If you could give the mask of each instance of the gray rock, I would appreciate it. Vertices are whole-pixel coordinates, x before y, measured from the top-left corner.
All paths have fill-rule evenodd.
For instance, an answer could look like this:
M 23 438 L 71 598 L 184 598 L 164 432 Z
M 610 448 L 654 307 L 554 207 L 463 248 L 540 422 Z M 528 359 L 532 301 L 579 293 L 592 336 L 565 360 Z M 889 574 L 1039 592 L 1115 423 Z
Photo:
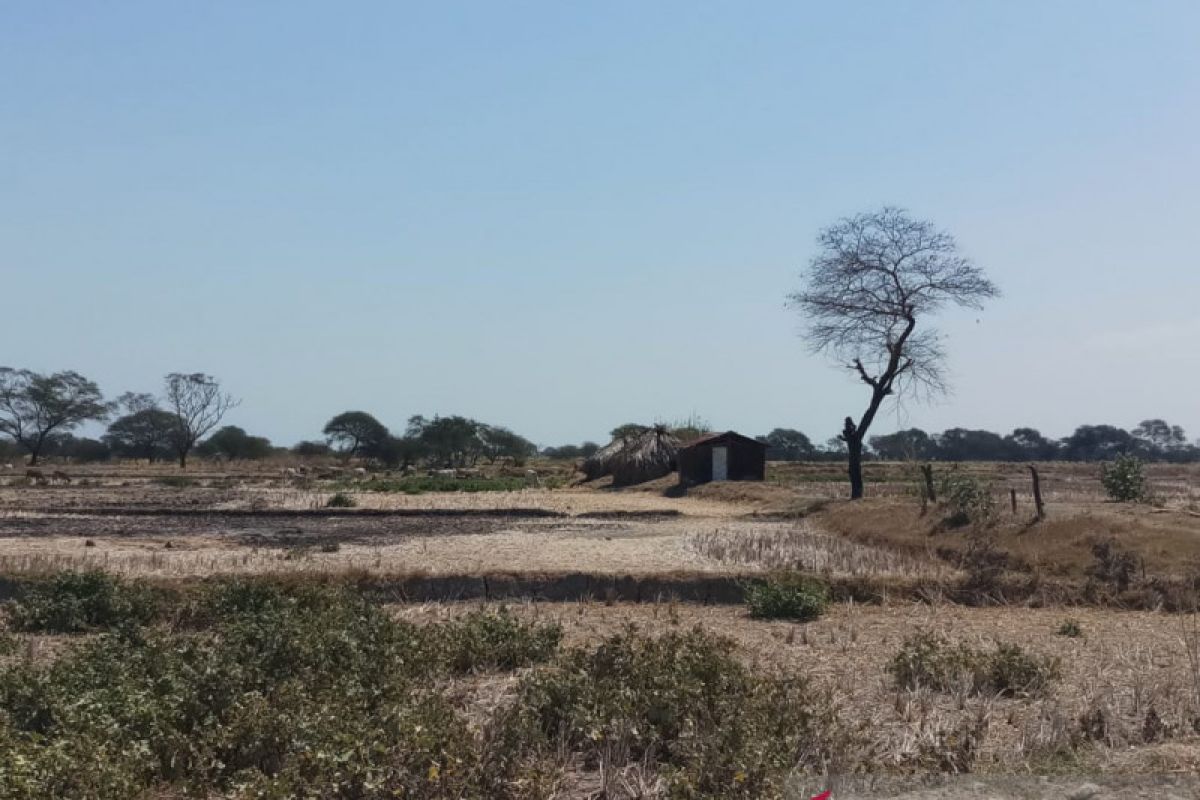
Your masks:
M 1074 790 L 1067 795 L 1068 800 L 1090 800 L 1098 795 L 1101 791 L 1100 787 L 1090 783 L 1085 783 Z

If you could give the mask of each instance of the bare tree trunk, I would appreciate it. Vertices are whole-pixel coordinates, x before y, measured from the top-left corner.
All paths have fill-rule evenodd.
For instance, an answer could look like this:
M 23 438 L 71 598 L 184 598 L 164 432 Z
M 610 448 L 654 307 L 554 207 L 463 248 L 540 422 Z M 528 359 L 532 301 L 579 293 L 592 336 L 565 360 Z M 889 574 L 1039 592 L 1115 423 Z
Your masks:
M 181 469 L 186 469 L 187 463 L 187 452 L 182 450 L 179 454 L 179 465 Z
M 921 469 L 924 479 L 926 497 L 931 502 L 936 502 L 937 498 L 933 480 L 933 472 L 931 464 L 923 464 Z
M 1017 512 L 1017 496 L 1016 489 L 1010 487 L 1010 497 L 1011 511 L 1014 516 Z
M 847 441 L 848 451 L 848 470 L 851 486 L 851 499 L 855 500 L 863 498 L 864 484 L 862 470 L 862 443 L 861 438 L 854 436 Z
M 1032 464 L 1028 466 L 1031 473 L 1033 490 L 1037 519 L 1041 520 L 1045 518 L 1044 506 L 1040 488 L 1040 477 L 1036 467 Z

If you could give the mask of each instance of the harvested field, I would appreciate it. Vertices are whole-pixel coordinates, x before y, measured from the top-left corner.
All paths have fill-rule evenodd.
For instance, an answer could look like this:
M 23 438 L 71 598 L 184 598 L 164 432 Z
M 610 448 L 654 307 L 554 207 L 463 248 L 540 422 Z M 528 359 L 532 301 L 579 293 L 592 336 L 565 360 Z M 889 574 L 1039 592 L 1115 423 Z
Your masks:
M 567 646 L 593 648 L 631 626 L 653 637 L 698 628 L 736 642 L 736 658 L 755 675 L 802 676 L 835 703 L 837 721 L 852 735 L 820 777 L 797 777 L 787 797 L 805 798 L 833 782 L 839 797 L 953 799 L 980 796 L 1037 798 L 1066 797 L 1091 780 L 1104 797 L 1200 796 L 1182 777 L 1200 768 L 1200 645 L 1193 615 L 1157 611 L 1191 609 L 1197 600 L 1191 576 L 1200 574 L 1200 521 L 1194 468 L 1152 467 L 1155 503 L 1119 505 L 1104 500 L 1090 466 L 1042 464 L 1049 515 L 1036 524 L 1024 493 L 1014 516 L 1007 505 L 1009 487 L 1026 491 L 1021 465 L 969 465 L 962 468 L 988 485 L 997 511 L 985 524 L 950 524 L 945 507 L 918 503 L 910 465 L 869 464 L 869 499 L 847 503 L 838 465 L 772 464 L 768 482 L 708 484 L 675 498 L 672 477 L 619 491 L 601 485 L 474 492 L 377 491 L 370 476 L 299 480 L 274 473 L 152 475 L 135 469 L 81 474 L 67 486 L 0 485 L 0 594 L 17 598 L 48 574 L 97 570 L 143 580 L 168 596 L 202 590 L 214 576 L 261 578 L 281 587 L 352 586 L 406 621 L 436 623 L 505 601 L 519 619 L 561 624 Z M 952 689 L 898 688 L 886 669 L 906 639 L 924 630 L 975 653 L 1011 644 L 1032 658 L 1056 659 L 1062 670 L 1044 695 L 981 694 L 962 681 Z M 822 617 L 806 624 L 750 619 L 744 605 L 748 586 L 795 571 L 821 577 L 836 601 Z M 477 735 L 514 697 L 521 670 L 460 676 L 436 684 Z M 650 780 L 642 796 L 659 796 L 647 765 L 626 764 L 615 773 L 569 759 L 553 797 L 583 800 L 608 784 L 612 797 L 636 797 L 613 782 Z M 92 638 L 22 633 L 12 636 L 22 664 L 50 663 Z M 1094 543 L 1113 540 L 1107 571 L 1098 569 Z M 349 499 L 351 508 L 326 508 L 335 492 Z M 969 771 L 967 783 L 942 780 Z M 1054 775 L 1029 783 L 1021 775 Z

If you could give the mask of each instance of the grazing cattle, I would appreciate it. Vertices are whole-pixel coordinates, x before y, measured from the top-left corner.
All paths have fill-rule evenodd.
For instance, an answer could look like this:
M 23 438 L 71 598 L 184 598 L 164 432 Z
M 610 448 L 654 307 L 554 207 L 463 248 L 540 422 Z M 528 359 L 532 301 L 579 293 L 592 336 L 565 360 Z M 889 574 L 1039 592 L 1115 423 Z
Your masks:
M 65 471 L 57 470 L 51 474 L 51 480 L 55 482 L 61 482 L 69 484 L 73 481 L 71 478 Z
M 365 476 L 368 472 L 366 468 L 362 467 L 358 467 L 353 470 L 355 475 L 360 476 Z
M 47 480 L 44 475 L 40 470 L 34 469 L 27 469 L 25 475 L 26 480 L 33 484 L 43 483 Z
M 286 477 L 294 478 L 299 476 L 300 472 L 295 468 L 289 467 L 282 470 L 282 474 Z

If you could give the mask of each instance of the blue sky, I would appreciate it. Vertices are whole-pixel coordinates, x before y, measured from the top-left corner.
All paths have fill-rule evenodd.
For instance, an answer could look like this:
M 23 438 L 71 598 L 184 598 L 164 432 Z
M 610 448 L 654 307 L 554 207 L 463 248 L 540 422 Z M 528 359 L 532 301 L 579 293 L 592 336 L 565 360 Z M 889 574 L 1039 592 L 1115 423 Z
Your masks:
M 512 427 L 543 445 L 597 438 L 621 422 L 700 415 L 721 429 L 799 428 L 823 442 L 865 398 L 848 374 L 806 353 L 797 317 L 784 307 L 825 223 L 888 202 L 948 228 L 1005 292 L 983 312 L 945 314 L 955 395 L 933 406 L 911 404 L 881 416 L 877 429 L 1033 426 L 1059 436 L 1081 423 L 1133 424 L 1158 415 L 1200 436 L 1200 250 L 1200 4 L 1190 2 L 529 3 L 5 2 L 0 11 L 0 272 L 5 299 L 2 363 L 42 370 L 79 369 L 109 392 L 156 389 L 166 371 L 210 371 L 245 401 L 229 420 L 283 443 L 316 436 L 327 417 L 346 408 L 365 408 L 396 428 L 412 413 L 461 413 Z

